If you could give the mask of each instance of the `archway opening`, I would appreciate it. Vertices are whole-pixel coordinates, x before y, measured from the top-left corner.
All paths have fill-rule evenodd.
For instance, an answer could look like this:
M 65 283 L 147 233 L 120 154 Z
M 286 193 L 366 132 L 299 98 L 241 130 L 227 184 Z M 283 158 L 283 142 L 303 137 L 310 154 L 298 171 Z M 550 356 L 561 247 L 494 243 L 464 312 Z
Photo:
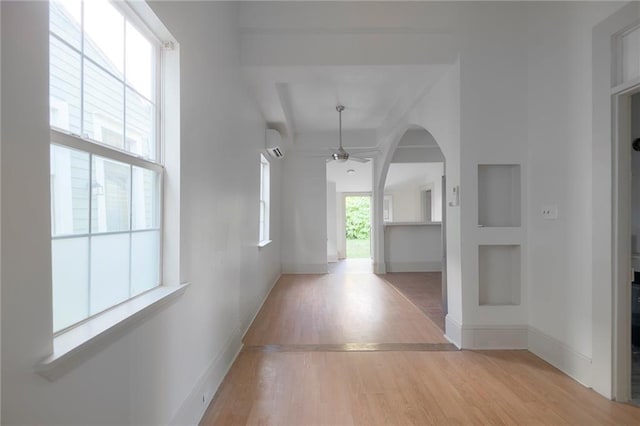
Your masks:
M 443 330 L 445 326 L 444 320 L 447 310 L 446 288 L 445 171 L 445 157 L 434 137 L 426 129 L 413 125 L 401 137 L 393 153 L 384 179 L 383 191 L 384 259 L 388 280 Z

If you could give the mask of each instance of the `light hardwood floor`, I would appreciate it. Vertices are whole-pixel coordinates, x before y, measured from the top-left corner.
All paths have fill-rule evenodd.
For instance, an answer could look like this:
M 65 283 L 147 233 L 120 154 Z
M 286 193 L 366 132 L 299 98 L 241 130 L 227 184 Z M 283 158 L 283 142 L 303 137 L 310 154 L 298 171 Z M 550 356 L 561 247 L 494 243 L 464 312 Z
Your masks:
M 439 272 L 407 272 L 403 273 L 388 273 L 380 277 L 392 285 L 414 304 L 441 329 L 444 330 L 445 325 L 444 316 L 444 312 L 442 308 L 442 274 Z
M 274 288 L 244 339 L 245 349 L 239 355 L 202 420 L 201 425 L 314 425 L 547 424 L 599 425 L 604 424 L 640 424 L 640 408 L 609 401 L 581 385 L 527 351 L 453 351 L 433 322 L 387 283 L 371 273 L 283 276 Z
M 276 285 L 244 338 L 245 345 L 288 344 L 300 344 L 383 343 L 436 343 L 447 342 L 441 330 L 414 305 L 383 280 L 371 273 L 303 275 L 284 275 Z

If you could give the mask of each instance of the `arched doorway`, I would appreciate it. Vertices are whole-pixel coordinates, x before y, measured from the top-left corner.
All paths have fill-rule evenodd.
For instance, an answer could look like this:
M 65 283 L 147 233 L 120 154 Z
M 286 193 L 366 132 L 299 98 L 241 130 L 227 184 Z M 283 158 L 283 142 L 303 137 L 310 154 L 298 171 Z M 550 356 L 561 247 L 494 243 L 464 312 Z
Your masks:
M 395 286 L 441 328 L 445 328 L 445 316 L 447 312 L 446 245 L 445 157 L 433 135 L 422 126 L 412 125 L 406 128 L 387 155 L 388 161 L 381 174 L 379 196 L 382 202 L 382 229 L 379 240 L 384 268 L 389 282 Z

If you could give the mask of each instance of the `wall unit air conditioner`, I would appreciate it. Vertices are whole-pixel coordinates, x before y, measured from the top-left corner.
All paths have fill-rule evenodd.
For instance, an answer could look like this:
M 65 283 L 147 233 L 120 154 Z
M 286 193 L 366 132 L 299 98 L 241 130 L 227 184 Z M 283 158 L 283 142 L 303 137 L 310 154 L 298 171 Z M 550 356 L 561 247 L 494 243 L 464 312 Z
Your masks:
M 271 156 L 277 158 L 282 158 L 285 151 L 283 145 L 283 140 L 281 134 L 277 130 L 271 129 L 267 129 L 265 133 L 266 149 Z

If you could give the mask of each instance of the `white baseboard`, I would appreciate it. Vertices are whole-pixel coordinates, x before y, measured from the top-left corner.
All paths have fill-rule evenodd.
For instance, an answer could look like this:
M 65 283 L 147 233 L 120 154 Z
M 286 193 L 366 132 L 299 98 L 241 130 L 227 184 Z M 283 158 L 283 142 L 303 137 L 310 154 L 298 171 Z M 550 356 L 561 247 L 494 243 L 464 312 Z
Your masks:
M 533 327 L 529 327 L 528 338 L 528 350 L 563 372 L 585 386 L 590 387 L 592 370 L 591 365 L 591 358 L 584 355 L 558 340 Z
M 251 325 L 255 320 L 265 303 L 268 297 L 275 286 L 282 276 L 281 272 L 271 284 L 268 290 L 264 296 L 261 302 L 258 306 L 250 321 L 244 325 L 243 323 L 243 327 L 242 340 L 243 340 Z
M 337 254 L 332 254 L 334 255 L 328 255 L 327 258 L 327 262 L 330 263 L 334 263 L 338 262 L 338 258 Z
M 590 388 L 592 370 L 591 359 L 558 340 L 531 326 L 519 325 L 510 326 L 498 325 L 461 325 L 448 315 L 445 320 L 446 338 L 460 349 L 526 349 L 585 386 Z
M 236 330 L 229 340 L 225 343 L 225 349 L 214 359 L 206 370 L 196 382 L 194 387 L 175 414 L 170 424 L 178 426 L 194 425 L 198 425 L 215 394 L 242 348 L 241 335 L 240 330 Z
M 438 272 L 442 270 L 442 266 L 441 261 L 428 261 L 424 262 L 386 262 L 386 272 Z
M 524 325 L 462 325 L 448 314 L 445 319 L 445 328 L 446 332 L 445 336 L 448 340 L 459 348 L 464 349 L 527 349 L 528 347 L 528 327 Z
M 282 274 L 324 274 L 328 272 L 327 263 L 322 263 L 320 264 L 282 264 Z
M 171 421 L 170 425 L 198 425 L 226 375 L 230 369 L 242 349 L 243 345 L 242 341 L 248 329 L 255 319 L 275 285 L 281 277 L 280 273 L 272 283 L 248 324 L 243 324 L 243 331 L 237 330 L 225 344 L 225 349 L 209 366 L 205 372 L 197 381 L 193 389 L 183 402 Z
M 480 349 L 505 350 L 528 349 L 528 326 L 524 325 L 515 325 L 511 326 L 497 325 L 475 325 L 471 326 L 462 326 L 462 348 L 467 349 Z
M 450 315 L 446 315 L 445 320 L 445 336 L 443 336 L 458 348 L 462 348 L 462 328 L 461 324 L 456 321 Z
M 379 263 L 375 262 L 373 264 L 373 270 L 375 274 L 386 274 L 386 265 L 383 261 L 383 263 Z

